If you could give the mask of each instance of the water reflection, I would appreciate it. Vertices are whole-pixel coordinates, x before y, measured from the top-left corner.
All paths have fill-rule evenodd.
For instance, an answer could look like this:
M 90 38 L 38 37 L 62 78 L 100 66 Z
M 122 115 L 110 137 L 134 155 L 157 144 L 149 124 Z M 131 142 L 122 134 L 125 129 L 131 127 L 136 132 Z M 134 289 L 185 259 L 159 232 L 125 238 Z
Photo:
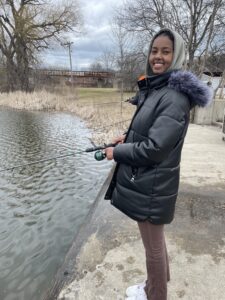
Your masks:
M 76 157 L 69 157 L 33 165 L 27 167 L 1 173 L 0 184 L 0 196 L 1 202 L 0 217 L 0 300 L 37 300 L 41 298 L 63 260 L 79 227 L 83 222 L 98 191 L 109 170 L 111 164 L 105 161 L 98 162 L 93 159 L 93 154 L 85 154 L 77 153 Z M 81 121 L 68 114 L 4 111 L 0 113 L 0 161 L 1 169 L 34 161 L 48 157 L 59 155 L 63 152 L 80 151 L 90 145 L 88 138 L 90 134 Z

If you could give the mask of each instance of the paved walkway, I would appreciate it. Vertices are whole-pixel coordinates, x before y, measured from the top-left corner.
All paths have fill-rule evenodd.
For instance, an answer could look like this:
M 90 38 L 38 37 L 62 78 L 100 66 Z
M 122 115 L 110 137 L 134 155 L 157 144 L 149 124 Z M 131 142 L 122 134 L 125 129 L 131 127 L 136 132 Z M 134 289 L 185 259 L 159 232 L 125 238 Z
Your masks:
M 166 233 L 171 271 L 171 281 L 168 286 L 168 300 L 182 299 L 187 300 L 225 300 L 225 168 L 225 144 L 222 140 L 221 130 L 217 127 L 190 125 L 183 151 L 181 170 L 181 182 L 175 220 L 170 225 L 166 226 Z M 58 300 L 122 300 L 126 297 L 124 293 L 127 286 L 143 281 L 145 277 L 145 261 L 143 248 L 135 222 L 129 219 L 110 205 L 108 201 L 103 201 L 103 195 L 109 182 L 105 182 L 87 225 L 82 228 L 73 246 L 73 250 L 79 246 L 80 250 L 75 262 L 70 257 L 61 271 L 67 274 L 64 269 L 72 266 L 72 270 L 69 274 L 68 279 L 71 283 L 66 285 L 59 295 Z

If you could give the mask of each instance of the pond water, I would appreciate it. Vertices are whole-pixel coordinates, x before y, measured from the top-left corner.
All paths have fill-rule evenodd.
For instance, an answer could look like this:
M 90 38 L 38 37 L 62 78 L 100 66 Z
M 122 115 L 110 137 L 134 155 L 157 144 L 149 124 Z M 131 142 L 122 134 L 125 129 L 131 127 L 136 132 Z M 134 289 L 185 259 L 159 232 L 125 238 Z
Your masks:
M 91 134 L 82 121 L 70 114 L 61 113 L 29 112 L 2 110 L 0 114 L 0 170 L 6 168 L 73 152 L 78 153 L 74 156 L 62 158 L 7 171 L 0 172 L 0 300 L 41 300 L 58 269 L 62 264 L 80 225 L 85 222 L 85 218 L 112 165 L 106 160 L 99 162 L 93 158 L 93 153 L 88 154 L 80 152 L 91 145 L 89 139 Z

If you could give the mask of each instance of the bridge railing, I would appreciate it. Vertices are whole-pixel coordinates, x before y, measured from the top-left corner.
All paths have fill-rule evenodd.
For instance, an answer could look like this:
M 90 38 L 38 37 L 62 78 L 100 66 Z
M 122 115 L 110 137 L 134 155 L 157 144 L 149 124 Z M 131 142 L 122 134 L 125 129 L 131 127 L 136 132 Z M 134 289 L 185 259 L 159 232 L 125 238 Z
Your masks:
M 111 78 L 115 77 L 115 73 L 114 72 L 100 71 L 72 71 L 72 72 L 68 70 L 55 70 L 43 69 L 39 69 L 38 72 L 45 75 L 52 76 L 58 76 L 71 77 L 72 74 L 72 77 L 84 77 L 101 78 Z

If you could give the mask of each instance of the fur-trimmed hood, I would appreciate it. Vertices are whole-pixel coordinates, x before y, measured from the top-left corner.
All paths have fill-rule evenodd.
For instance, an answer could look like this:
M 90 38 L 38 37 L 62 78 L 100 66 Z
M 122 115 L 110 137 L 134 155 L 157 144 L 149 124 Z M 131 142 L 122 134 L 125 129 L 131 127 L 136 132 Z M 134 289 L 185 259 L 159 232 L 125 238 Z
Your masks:
M 190 101 L 192 106 L 199 105 L 197 106 L 203 107 L 208 106 L 212 102 L 213 96 L 213 90 L 200 80 L 197 76 L 192 73 L 188 71 L 175 71 L 171 73 L 171 74 L 168 81 L 168 87 L 177 91 L 183 93 L 188 96 L 189 100 Z
M 149 47 L 149 51 L 147 56 L 146 69 L 146 77 L 150 88 L 156 85 L 160 86 L 160 84 L 164 85 L 168 85 L 169 88 L 171 88 L 188 96 L 190 102 L 192 107 L 196 105 L 204 107 L 210 104 L 212 100 L 213 96 L 213 91 L 196 76 L 192 73 L 187 71 L 182 71 L 181 69 L 184 62 L 185 54 L 185 47 L 183 38 L 176 32 L 167 28 L 162 29 L 153 37 Z M 149 58 L 154 41 L 158 36 L 165 34 L 171 39 L 170 35 L 174 36 L 173 37 L 173 59 L 169 68 L 162 74 L 157 75 L 153 73 L 152 69 L 149 62 Z

